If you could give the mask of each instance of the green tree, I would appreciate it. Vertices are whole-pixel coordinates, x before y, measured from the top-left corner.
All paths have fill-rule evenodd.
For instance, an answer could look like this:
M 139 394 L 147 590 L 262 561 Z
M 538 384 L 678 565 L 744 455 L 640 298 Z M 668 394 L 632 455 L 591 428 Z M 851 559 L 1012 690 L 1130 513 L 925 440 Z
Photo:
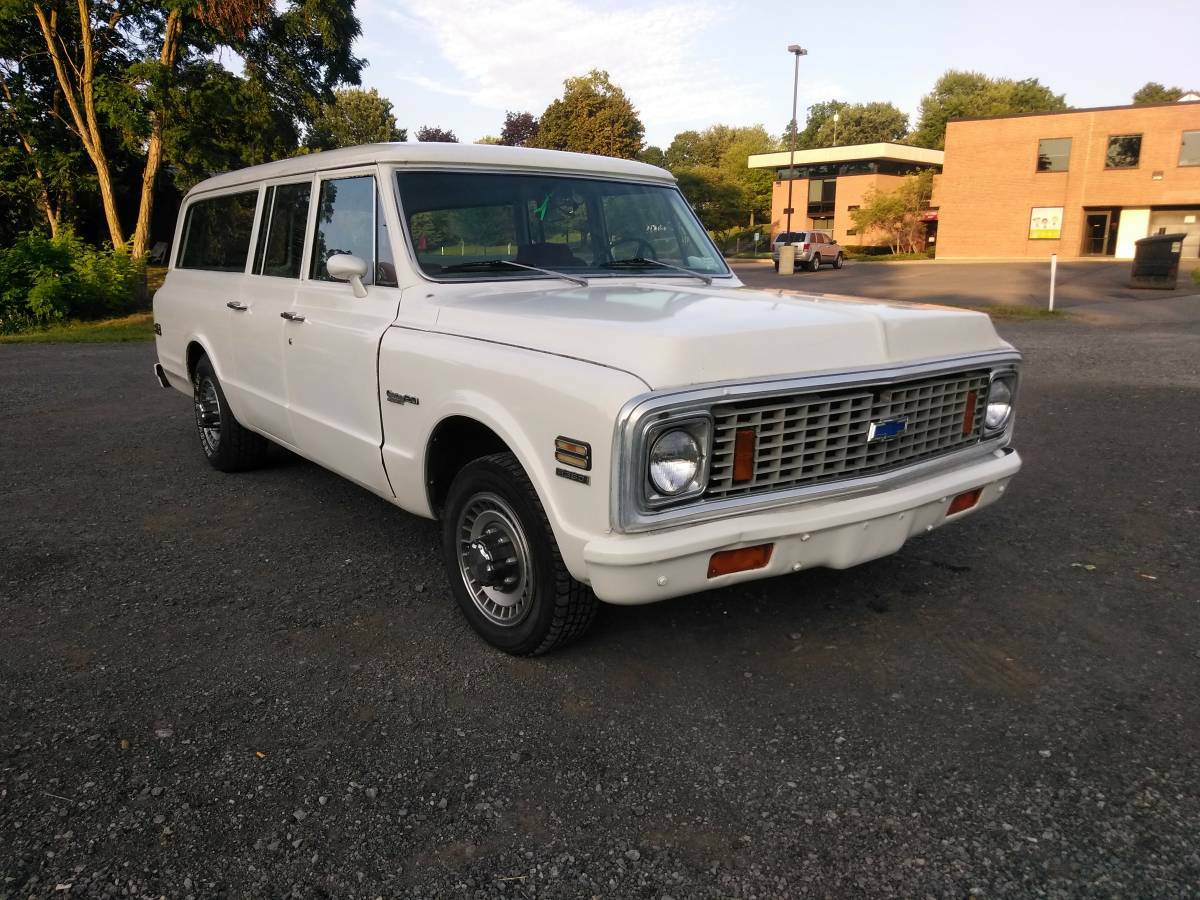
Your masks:
M 391 101 L 379 95 L 376 89 L 343 88 L 335 91 L 332 101 L 322 104 L 318 113 L 314 118 L 306 143 L 312 149 L 325 150 L 374 143 L 407 141 L 407 130 L 398 127 Z
M 642 162 L 652 165 L 664 168 L 666 167 L 666 156 L 661 147 L 650 145 L 643 148 L 638 154 L 637 159 Z
M 681 191 L 693 207 L 708 230 L 720 233 L 739 226 L 743 222 L 746 203 L 741 185 L 727 178 L 718 168 L 710 166 L 691 166 L 674 171 Z
M 846 108 L 849 104 L 836 100 L 813 104 L 808 108 L 806 124 L 804 128 L 798 131 L 796 138 L 796 150 L 814 149 L 825 145 L 818 143 L 818 135 L 827 122 L 831 122 L 834 115 Z M 782 141 L 783 149 L 790 149 L 791 122 L 784 132 Z
M 914 145 L 943 150 L 947 124 L 951 119 L 1059 111 L 1067 108 L 1064 95 L 1054 93 L 1036 79 L 1015 80 L 1004 78 L 991 78 L 979 72 L 951 70 L 941 76 L 930 93 L 924 96 L 921 102 L 917 127 L 909 139 Z
M 644 127 L 633 105 L 621 88 L 613 84 L 608 73 L 602 70 L 593 70 L 586 75 L 565 79 L 563 96 L 551 102 L 541 117 L 537 136 L 530 145 L 545 148 L 635 159 L 643 146 Z
M 1148 82 L 1135 92 L 1132 98 L 1132 102 L 1137 105 L 1154 103 L 1175 102 L 1189 92 L 1181 87 L 1168 87 L 1158 82 Z
M 121 186 L 139 198 L 131 245 L 136 257 L 145 253 L 159 173 L 164 159 L 165 136 L 189 78 L 224 48 L 242 57 L 246 78 L 259 84 L 277 108 L 296 120 L 308 122 L 336 84 L 356 81 L 363 63 L 349 52 L 360 29 L 351 4 L 337 0 L 289 0 L 284 7 L 267 0 L 7 0 L 0 8 L 0 31 L 36 27 L 23 56 L 38 54 L 48 61 L 58 117 L 88 158 L 95 175 L 109 238 L 115 247 L 125 246 L 127 233 L 121 218 L 117 179 L 129 177 L 111 163 L 115 153 L 137 162 L 132 185 Z
M 505 119 L 500 134 L 498 143 L 508 146 L 531 146 L 539 131 L 539 120 L 529 112 L 522 112 L 506 111 Z
M 453 131 L 434 126 L 421 126 L 416 133 L 416 138 L 418 142 L 435 142 L 458 143 L 458 139 Z
M 921 215 L 928 207 L 932 192 L 933 170 L 926 170 L 915 175 L 907 176 L 898 188 L 891 191 L 883 191 L 873 188 L 867 191 L 859 208 L 851 212 L 852 221 L 860 234 L 867 238 L 871 232 L 883 233 L 894 253 L 905 252 L 918 252 L 924 249 L 924 228 Z
M 684 131 L 675 136 L 664 155 L 664 164 L 675 173 L 693 170 L 714 170 L 720 173 L 722 181 L 737 186 L 743 204 L 742 221 L 753 225 L 755 218 L 769 216 L 770 209 L 773 173 L 763 169 L 750 169 L 747 164 L 749 156 L 777 150 L 779 142 L 760 125 L 741 127 L 718 124 L 701 131 Z
M 825 117 L 812 139 L 811 147 L 829 147 L 884 142 L 895 142 L 903 139 L 908 134 L 908 116 L 890 102 L 871 102 L 862 104 L 841 105 L 836 111 L 836 121 L 833 115 Z

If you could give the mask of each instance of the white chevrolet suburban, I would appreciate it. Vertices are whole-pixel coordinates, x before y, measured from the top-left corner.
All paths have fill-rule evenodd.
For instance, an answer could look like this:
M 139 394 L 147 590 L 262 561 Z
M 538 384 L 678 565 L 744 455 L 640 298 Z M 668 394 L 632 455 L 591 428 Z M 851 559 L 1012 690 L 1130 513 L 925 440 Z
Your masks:
M 668 172 L 638 162 L 539 150 L 455 144 L 384 144 L 317 153 L 218 176 L 198 184 L 184 199 L 168 274 L 154 301 L 158 381 L 192 396 L 200 447 L 211 464 L 226 473 L 259 465 L 271 441 L 340 474 L 413 514 L 440 519 L 450 591 L 471 625 L 493 645 L 517 655 L 543 653 L 584 633 L 601 601 L 632 605 L 820 566 L 844 568 L 895 552 L 908 540 L 998 500 L 1021 463 L 1011 443 L 1020 356 L 979 312 L 746 289 L 730 271 Z

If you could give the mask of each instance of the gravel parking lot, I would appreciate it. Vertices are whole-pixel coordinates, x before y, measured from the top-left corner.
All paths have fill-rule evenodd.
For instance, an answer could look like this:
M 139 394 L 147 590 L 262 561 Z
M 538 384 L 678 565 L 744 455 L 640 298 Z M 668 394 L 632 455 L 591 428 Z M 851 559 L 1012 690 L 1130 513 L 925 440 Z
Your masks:
M 150 345 L 0 347 L 0 891 L 0 898 L 55 896 L 453 897 L 1200 896 L 1200 308 L 1187 321 L 1108 328 L 1071 321 L 1003 322 L 1002 331 L 1027 353 L 1017 436 L 1027 466 L 1003 504 L 912 543 L 896 556 L 845 572 L 818 571 L 641 608 L 606 608 L 587 640 L 537 661 L 506 658 L 474 638 L 445 592 L 435 529 L 311 464 L 281 454 L 275 467 L 232 477 L 209 470 L 195 443 L 188 400 L 153 384 Z

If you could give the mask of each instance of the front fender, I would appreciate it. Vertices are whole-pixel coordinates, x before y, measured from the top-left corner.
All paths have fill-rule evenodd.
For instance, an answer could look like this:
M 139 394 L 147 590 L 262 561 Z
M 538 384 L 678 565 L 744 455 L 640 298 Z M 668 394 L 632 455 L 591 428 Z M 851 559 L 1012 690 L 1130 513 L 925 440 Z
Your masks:
M 624 372 L 570 358 L 495 343 L 395 326 L 387 331 L 381 344 L 379 366 L 384 462 L 399 505 L 419 515 L 433 517 L 425 484 L 430 439 L 437 425 L 451 415 L 475 419 L 496 433 L 516 456 L 530 478 L 545 509 L 567 568 L 579 581 L 587 578 L 582 549 L 586 542 L 611 531 L 609 503 L 613 428 L 623 403 L 648 389 L 641 380 Z M 562 435 L 592 445 L 592 469 L 584 473 L 586 484 L 556 475 L 555 439 Z M 419 403 L 388 403 L 387 391 L 417 399 Z

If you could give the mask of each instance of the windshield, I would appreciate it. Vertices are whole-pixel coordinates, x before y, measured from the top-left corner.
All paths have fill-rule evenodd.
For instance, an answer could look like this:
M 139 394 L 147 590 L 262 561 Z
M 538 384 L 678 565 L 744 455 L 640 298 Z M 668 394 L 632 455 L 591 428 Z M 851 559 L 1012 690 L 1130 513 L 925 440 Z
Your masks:
M 430 277 L 471 280 L 541 277 L 524 266 L 588 277 L 636 274 L 640 277 L 680 277 L 674 266 L 705 275 L 728 275 L 724 261 L 680 193 L 673 187 L 585 178 L 521 174 L 401 171 L 396 174 L 401 206 L 420 268 Z

